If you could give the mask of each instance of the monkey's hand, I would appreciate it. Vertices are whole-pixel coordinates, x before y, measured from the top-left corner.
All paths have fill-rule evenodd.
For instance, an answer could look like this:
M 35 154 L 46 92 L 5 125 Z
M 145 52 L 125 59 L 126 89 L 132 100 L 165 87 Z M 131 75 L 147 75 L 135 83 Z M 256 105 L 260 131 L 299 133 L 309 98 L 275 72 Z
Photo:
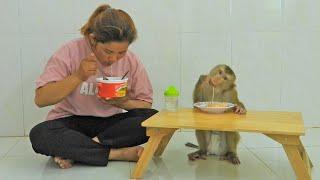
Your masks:
M 246 114 L 246 109 L 239 105 L 236 105 L 234 109 L 233 109 L 235 113 L 240 114 Z
M 201 151 L 202 150 L 199 150 L 192 153 L 189 153 L 188 155 L 188 159 L 191 161 L 193 161 L 201 159 L 205 160 L 206 158 L 206 153 Z

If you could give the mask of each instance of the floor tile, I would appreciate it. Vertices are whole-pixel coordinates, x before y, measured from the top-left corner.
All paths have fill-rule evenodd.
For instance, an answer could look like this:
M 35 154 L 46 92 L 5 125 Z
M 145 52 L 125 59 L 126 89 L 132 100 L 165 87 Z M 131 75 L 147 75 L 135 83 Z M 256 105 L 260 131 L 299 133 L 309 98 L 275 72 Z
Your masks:
M 301 136 L 301 140 L 305 147 L 306 146 L 320 146 L 320 140 L 319 142 L 320 134 L 320 128 L 307 128 L 305 132 L 305 136 Z
M 239 149 L 239 157 L 241 161 L 241 165 L 235 166 L 229 163 L 224 161 L 220 161 L 217 157 L 212 156 L 205 160 L 201 160 L 194 162 L 190 162 L 187 158 L 187 154 L 195 150 L 191 148 L 183 148 L 185 140 L 193 140 L 192 136 L 188 135 L 188 133 L 180 132 L 182 133 L 176 133 L 171 140 L 171 141 L 175 143 L 169 143 L 166 149 L 163 154 L 161 158 L 153 158 L 148 167 L 145 173 L 145 179 L 211 179 L 215 178 L 220 179 L 261 179 L 263 176 L 266 179 L 277 179 L 277 176 L 268 168 L 247 150 L 245 149 Z M 130 163 L 131 171 L 133 171 L 135 167 L 135 163 Z M 255 174 L 251 173 L 253 168 L 255 170 Z
M 285 152 L 282 148 L 255 148 L 253 149 L 249 149 L 249 151 L 255 154 L 258 159 L 259 159 L 266 164 L 266 166 L 270 168 L 275 174 L 283 179 L 295 179 L 295 175 Z M 306 150 L 308 154 L 314 165 L 314 167 L 312 171 L 312 175 L 313 179 L 317 179 L 313 177 L 317 175 L 320 177 L 319 175 L 320 159 L 319 153 L 320 151 L 320 147 L 307 147 Z
M 198 145 L 194 130 L 190 131 L 186 131 L 176 132 L 170 141 L 175 143 L 169 143 L 168 146 L 171 147 L 185 147 L 184 143 L 190 142 L 196 145 Z M 245 146 L 241 138 L 238 147 L 240 149 L 245 148 Z M 240 135 L 241 137 L 241 134 Z
M 280 145 L 267 137 L 254 133 L 241 133 L 241 142 L 238 149 L 239 157 L 242 165 L 236 166 L 224 161 L 220 161 L 217 157 L 212 156 L 207 159 L 194 162 L 188 161 L 187 154 L 194 151 L 194 148 L 185 147 L 185 142 L 192 142 L 197 144 L 196 138 L 193 131 L 177 131 L 172 138 L 163 154 L 160 158 L 153 158 L 148 166 L 144 177 L 151 180 L 158 179 L 191 179 L 205 179 L 239 180 L 276 179 L 295 179 L 295 175 L 284 151 Z M 59 169 L 52 159 L 46 156 L 37 154 L 33 151 L 28 137 L 0 137 L 0 180 L 5 179 L 20 180 L 38 180 L 42 179 L 47 180 L 55 179 L 64 180 L 75 178 L 79 180 L 86 179 L 118 179 L 116 180 L 128 179 L 133 171 L 136 163 L 110 161 L 107 167 L 98 167 L 79 164 L 75 164 L 73 168 L 65 170 Z M 314 165 L 312 172 L 312 179 L 320 179 L 320 146 L 316 139 L 320 134 L 320 129 L 315 128 L 311 129 L 307 129 L 305 137 L 301 138 Z
M 256 148 L 273 147 L 282 147 L 281 144 L 262 134 L 256 133 L 252 133 L 242 132 L 240 133 L 241 137 L 241 140 L 244 145 L 249 148 Z
M 13 146 L 18 142 L 20 138 L 18 137 L 0 137 L 0 158 L 6 155 Z
M 33 151 L 29 138 L 29 137 L 21 137 L 19 140 L 6 155 L 6 157 L 17 156 L 33 156 L 37 154 Z
M 42 179 L 49 180 L 53 180 L 60 179 L 58 180 L 79 179 L 92 179 L 96 180 L 101 179 L 115 179 L 124 180 L 128 179 L 130 171 L 129 164 L 128 162 L 109 162 L 108 167 L 99 167 L 77 164 L 76 164 L 70 169 L 59 169 L 52 159 L 46 156 L 37 155 L 35 156 L 26 156 L 6 157 L 0 160 L 0 179 L 24 180 L 26 179 L 35 180 Z

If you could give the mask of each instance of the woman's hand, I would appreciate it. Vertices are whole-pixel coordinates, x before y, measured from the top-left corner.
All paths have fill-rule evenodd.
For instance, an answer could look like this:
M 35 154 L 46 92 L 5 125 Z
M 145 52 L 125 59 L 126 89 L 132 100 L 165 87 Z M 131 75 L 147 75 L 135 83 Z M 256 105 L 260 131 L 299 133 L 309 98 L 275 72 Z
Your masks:
M 114 98 L 106 100 L 106 99 L 98 97 L 102 102 L 118 107 L 122 109 L 128 110 L 138 108 L 151 108 L 151 103 L 141 100 L 134 100 L 130 99 L 126 96 L 124 97 Z
M 121 104 L 122 104 L 127 100 L 129 99 L 125 96 L 126 97 L 118 97 L 110 99 L 106 99 L 99 97 L 98 98 L 103 102 L 108 104 L 117 106 L 121 106 Z
M 83 81 L 87 80 L 89 77 L 96 74 L 98 65 L 97 64 L 97 59 L 93 53 L 90 54 L 90 55 L 82 60 L 80 65 L 78 69 L 75 74 L 76 74 L 77 77 Z

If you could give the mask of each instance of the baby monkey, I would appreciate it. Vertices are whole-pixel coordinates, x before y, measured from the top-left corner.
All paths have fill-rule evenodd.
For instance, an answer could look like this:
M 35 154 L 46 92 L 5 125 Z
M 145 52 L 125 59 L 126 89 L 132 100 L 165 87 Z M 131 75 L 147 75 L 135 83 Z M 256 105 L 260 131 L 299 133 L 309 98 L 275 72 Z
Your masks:
M 236 78 L 235 74 L 229 66 L 221 64 L 223 65 L 218 65 L 212 69 L 208 75 L 201 75 L 197 83 L 193 92 L 193 102 L 207 102 L 211 101 L 222 102 L 227 102 L 235 104 L 235 108 L 232 109 L 235 113 L 240 114 L 245 114 L 246 112 L 245 106 L 239 101 L 235 83 Z M 197 140 L 199 147 L 191 143 L 187 143 L 186 146 L 192 147 L 199 148 L 199 150 L 189 154 L 188 155 L 189 160 L 206 159 L 205 157 L 208 155 L 215 155 L 220 156 L 220 160 L 226 160 L 234 164 L 241 164 L 237 154 L 237 148 L 240 138 L 239 132 L 209 131 L 211 130 L 196 130 L 195 132 Z

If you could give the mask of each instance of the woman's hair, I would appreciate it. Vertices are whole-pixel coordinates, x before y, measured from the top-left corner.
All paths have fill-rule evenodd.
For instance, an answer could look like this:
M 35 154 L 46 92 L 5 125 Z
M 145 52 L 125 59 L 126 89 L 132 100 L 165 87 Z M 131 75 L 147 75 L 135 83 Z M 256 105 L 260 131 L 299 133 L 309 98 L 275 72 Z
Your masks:
M 92 33 L 95 37 L 96 42 L 106 43 L 107 42 L 116 41 L 120 42 L 123 41 L 127 41 L 131 44 L 137 37 L 137 32 L 133 21 L 129 15 L 125 11 L 118 9 L 111 8 L 110 6 L 105 4 L 98 7 L 93 13 L 86 24 L 81 27 L 81 32 L 84 36 L 88 36 Z

